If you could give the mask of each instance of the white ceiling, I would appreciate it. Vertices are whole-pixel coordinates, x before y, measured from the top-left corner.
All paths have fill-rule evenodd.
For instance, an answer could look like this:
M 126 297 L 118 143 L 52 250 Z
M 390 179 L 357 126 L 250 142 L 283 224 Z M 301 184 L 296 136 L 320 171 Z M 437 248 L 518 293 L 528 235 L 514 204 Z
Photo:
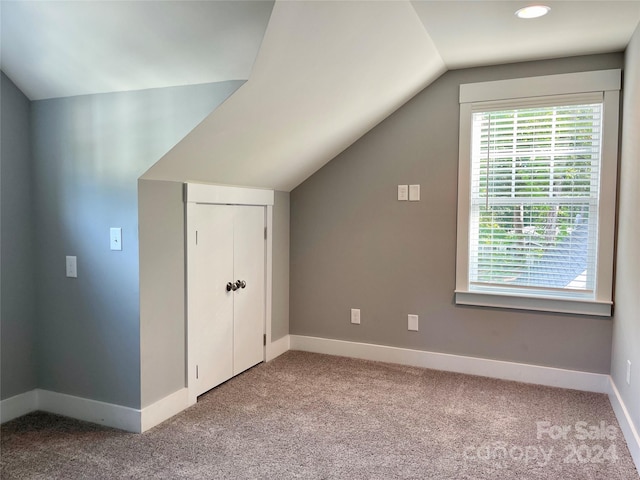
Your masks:
M 1 0 L 1 68 L 31 100 L 89 94 L 248 79 L 271 13 L 274 1 L 11 1 Z
M 444 65 L 430 38 L 409 2 L 350 1 L 291 2 L 276 2 L 264 40 L 249 80 L 145 174 L 143 178 L 186 181 L 191 180 L 271 188 L 289 191 L 338 154 L 445 71 Z
M 549 1 L 552 11 L 547 17 L 526 21 L 515 18 L 514 11 L 530 2 L 518 0 L 364 1 L 243 1 L 1 1 L 2 70 L 32 99 L 212 82 L 234 79 L 250 79 L 243 86 L 145 174 L 145 178 L 204 181 L 291 190 L 448 69 L 624 50 L 640 19 L 640 0 L 612 1 Z
M 414 1 L 412 4 L 434 42 L 448 69 L 453 69 L 496 64 L 618 51 L 623 51 L 640 20 L 640 1 L 634 0 L 616 1 L 570 0 L 558 1 L 532 0 L 528 1 L 512 0 L 493 1 L 479 0 L 455 1 Z M 542 3 L 552 8 L 546 17 L 529 20 L 518 19 L 514 14 L 517 9 L 534 3 Z
M 271 13 L 274 0 L 238 1 L 205 0 L 133 1 L 0 0 L 1 40 L 0 67 L 32 100 L 86 94 L 248 79 Z M 448 69 L 623 50 L 640 19 L 640 0 L 604 1 L 582 0 L 546 1 L 552 9 L 548 16 L 530 21 L 519 20 L 513 14 L 516 9 L 532 2 L 517 0 L 441 0 L 433 1 L 413 0 L 412 4 Z

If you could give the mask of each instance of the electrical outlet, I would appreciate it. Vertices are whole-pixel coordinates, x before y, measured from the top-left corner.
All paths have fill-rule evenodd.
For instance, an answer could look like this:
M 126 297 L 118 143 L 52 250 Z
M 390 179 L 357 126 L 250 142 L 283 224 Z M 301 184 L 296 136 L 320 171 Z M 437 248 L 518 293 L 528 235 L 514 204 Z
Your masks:
M 77 278 L 77 257 L 75 256 L 66 256 L 66 277 L 75 278 Z
M 628 385 L 630 385 L 631 375 L 631 361 L 627 359 L 626 381 Z
M 420 187 L 419 183 L 414 185 L 409 185 L 409 201 L 420 201 Z
M 411 331 L 418 331 L 419 317 L 418 315 L 409 314 L 408 317 L 408 330 Z
M 408 196 L 408 185 L 398 185 L 398 201 L 407 201 L 409 197 Z
M 360 309 L 351 309 L 351 323 L 354 324 L 360 324 Z

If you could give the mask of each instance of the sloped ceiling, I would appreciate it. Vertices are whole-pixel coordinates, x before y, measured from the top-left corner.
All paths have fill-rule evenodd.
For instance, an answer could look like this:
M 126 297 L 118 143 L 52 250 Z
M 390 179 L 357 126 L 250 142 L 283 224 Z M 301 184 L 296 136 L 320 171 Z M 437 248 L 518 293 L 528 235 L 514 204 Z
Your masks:
M 145 174 L 142 178 L 200 181 L 291 190 L 445 71 L 445 66 L 410 2 L 285 2 L 276 2 L 262 46 L 249 81 Z
M 208 182 L 272 188 L 290 191 L 448 69 L 519 61 L 624 50 L 640 19 L 640 1 L 570 2 L 549 1 L 554 15 L 528 22 L 517 19 L 513 12 L 525 3 L 517 1 L 283 2 L 275 4 L 265 38 L 249 81 L 145 174 L 144 178 Z
M 307 1 L 284 0 L 272 1 L 92 1 L 88 2 L 4 0 L 0 3 L 2 70 L 32 99 L 246 79 L 250 80 L 143 176 L 152 179 L 186 180 L 274 188 L 288 192 L 448 69 L 624 50 L 640 19 L 640 0 L 613 1 L 550 0 L 551 15 L 527 22 L 514 18 L 514 10 L 529 3 L 521 0 Z
M 2 0 L 0 4 L 1 38 L 1 69 L 32 100 L 71 96 L 248 79 L 271 13 L 274 1 L 117 1 Z

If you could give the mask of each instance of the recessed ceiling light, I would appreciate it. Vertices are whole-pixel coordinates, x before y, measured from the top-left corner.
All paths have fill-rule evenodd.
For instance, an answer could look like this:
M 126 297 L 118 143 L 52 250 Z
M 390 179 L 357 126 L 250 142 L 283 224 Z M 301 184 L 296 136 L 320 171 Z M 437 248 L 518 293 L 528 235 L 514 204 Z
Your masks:
M 552 9 L 545 5 L 532 5 L 520 9 L 515 12 L 515 14 L 518 18 L 527 19 L 537 18 L 545 15 Z

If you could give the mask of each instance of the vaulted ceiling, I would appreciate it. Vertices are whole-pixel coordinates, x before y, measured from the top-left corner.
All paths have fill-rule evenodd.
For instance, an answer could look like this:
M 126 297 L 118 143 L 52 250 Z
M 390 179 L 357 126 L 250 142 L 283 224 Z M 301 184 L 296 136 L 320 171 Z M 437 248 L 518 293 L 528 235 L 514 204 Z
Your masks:
M 97 1 L 1 1 L 1 68 L 32 100 L 76 95 L 246 79 L 250 80 L 145 174 L 147 178 L 207 181 L 290 190 L 448 69 L 624 50 L 640 19 L 640 1 L 548 1 L 552 13 L 540 19 L 524 21 L 513 16 L 516 9 L 528 3 L 519 0 L 503 1 L 348 1 Z
M 31 100 L 90 94 L 248 79 L 273 7 L 273 1 L 57 1 L 1 1 L 1 68 Z

